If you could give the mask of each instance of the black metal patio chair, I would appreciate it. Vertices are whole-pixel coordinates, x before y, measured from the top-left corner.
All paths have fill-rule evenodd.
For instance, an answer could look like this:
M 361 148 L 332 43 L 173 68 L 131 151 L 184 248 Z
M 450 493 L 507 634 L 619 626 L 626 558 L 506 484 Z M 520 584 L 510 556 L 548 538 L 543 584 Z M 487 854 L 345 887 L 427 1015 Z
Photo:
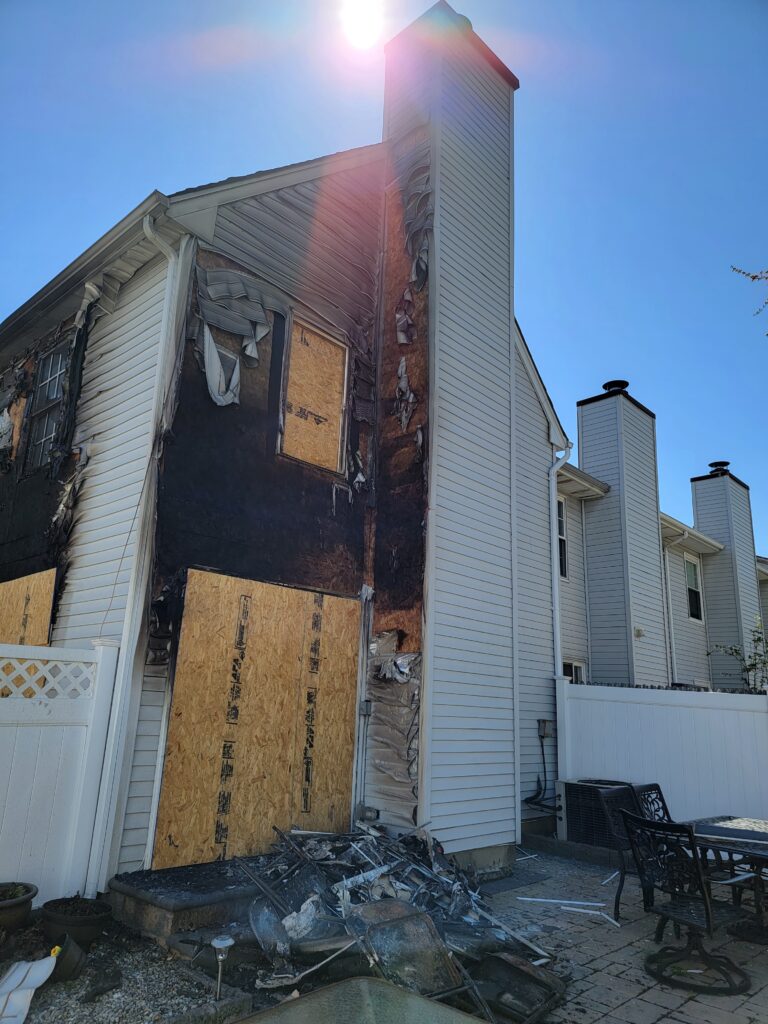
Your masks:
M 617 852 L 619 860 L 619 879 L 614 902 L 614 918 L 618 921 L 620 917 L 620 903 L 627 872 L 627 854 L 631 854 L 631 847 L 621 812 L 625 810 L 636 815 L 641 815 L 641 807 L 634 787 L 627 785 L 598 790 L 598 796 L 603 811 L 612 848 Z
M 751 984 L 749 976 L 729 958 L 706 950 L 701 939 L 704 935 L 712 937 L 715 931 L 750 916 L 741 909 L 723 901 L 713 899 L 702 866 L 692 827 L 684 824 L 648 820 L 624 810 L 622 815 L 641 883 L 645 911 L 660 916 L 654 937 L 657 944 L 662 941 L 667 923 L 671 922 L 687 930 L 687 941 L 684 946 L 664 947 L 646 957 L 645 968 L 651 976 L 667 985 L 714 994 L 739 994 L 748 991 Z M 693 961 L 699 961 L 706 970 L 686 969 L 681 965 Z M 705 978 L 707 970 L 723 981 L 710 983 Z M 662 902 L 656 902 L 657 891 L 668 898 Z
M 674 820 L 669 811 L 661 786 L 657 782 L 633 786 L 638 802 L 640 816 L 655 821 L 670 822 Z

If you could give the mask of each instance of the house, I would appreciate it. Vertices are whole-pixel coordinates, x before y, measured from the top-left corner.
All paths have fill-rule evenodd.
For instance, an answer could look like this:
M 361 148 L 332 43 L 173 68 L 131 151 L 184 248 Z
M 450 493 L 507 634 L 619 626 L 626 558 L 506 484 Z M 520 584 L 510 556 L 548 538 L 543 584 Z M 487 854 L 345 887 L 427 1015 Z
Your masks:
M 119 645 L 92 839 L 93 886 L 103 889 L 114 872 L 210 860 L 264 848 L 274 825 L 341 830 L 356 816 L 401 828 L 428 821 L 447 849 L 482 865 L 503 863 L 520 837 L 523 818 L 539 818 L 557 773 L 553 735 L 555 680 L 562 672 L 643 683 L 709 682 L 705 647 L 712 639 L 742 637 L 749 621 L 747 539 L 727 532 L 722 510 L 749 511 L 743 486 L 724 469 L 695 483 L 696 529 L 659 514 L 653 416 L 619 385 L 580 405 L 580 469 L 566 462 L 571 447 L 515 318 L 513 283 L 513 100 L 518 81 L 459 14 L 441 0 L 388 46 L 382 143 L 146 200 L 0 326 L 0 507 L 0 657 L 78 648 L 105 641 Z M 696 564 L 709 640 L 680 611 L 681 579 Z M 26 696 L 6 685 L 0 717 Z M 739 615 L 715 635 L 716 616 L 738 607 Z

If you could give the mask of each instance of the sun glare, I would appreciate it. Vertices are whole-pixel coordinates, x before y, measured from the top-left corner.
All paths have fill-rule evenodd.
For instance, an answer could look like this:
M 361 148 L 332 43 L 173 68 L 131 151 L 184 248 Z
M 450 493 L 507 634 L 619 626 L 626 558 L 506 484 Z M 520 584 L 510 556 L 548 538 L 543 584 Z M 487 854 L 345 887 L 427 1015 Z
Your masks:
M 381 37 L 383 29 L 383 6 L 381 0 L 345 0 L 340 12 L 342 26 L 347 40 L 351 46 L 362 50 L 369 49 L 377 44 Z

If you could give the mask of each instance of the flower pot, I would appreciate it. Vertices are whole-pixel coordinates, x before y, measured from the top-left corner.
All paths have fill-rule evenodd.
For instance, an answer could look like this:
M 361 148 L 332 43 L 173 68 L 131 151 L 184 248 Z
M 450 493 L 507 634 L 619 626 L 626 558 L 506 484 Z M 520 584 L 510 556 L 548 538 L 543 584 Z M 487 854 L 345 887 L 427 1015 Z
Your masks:
M 44 934 L 51 942 L 60 944 L 65 936 L 69 935 L 81 946 L 86 947 L 101 934 L 111 917 L 111 906 L 106 901 L 77 897 L 47 901 L 43 906 L 41 915 Z
M 71 936 L 67 935 L 62 944 L 61 948 L 56 957 L 56 963 L 51 978 L 56 982 L 74 980 L 81 974 L 87 960 L 86 954 Z
M 30 921 L 32 901 L 38 892 L 38 888 L 30 883 L 0 883 L 0 930 L 9 933 L 24 927 Z

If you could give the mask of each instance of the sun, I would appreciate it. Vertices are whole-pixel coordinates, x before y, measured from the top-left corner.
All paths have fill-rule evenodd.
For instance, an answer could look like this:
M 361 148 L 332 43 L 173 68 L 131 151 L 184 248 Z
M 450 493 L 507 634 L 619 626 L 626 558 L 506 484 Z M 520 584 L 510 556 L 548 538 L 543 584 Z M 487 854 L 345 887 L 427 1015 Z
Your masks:
M 355 48 L 363 50 L 372 48 L 380 40 L 383 29 L 383 5 L 381 0 L 344 0 L 340 13 L 341 23 L 348 43 Z

